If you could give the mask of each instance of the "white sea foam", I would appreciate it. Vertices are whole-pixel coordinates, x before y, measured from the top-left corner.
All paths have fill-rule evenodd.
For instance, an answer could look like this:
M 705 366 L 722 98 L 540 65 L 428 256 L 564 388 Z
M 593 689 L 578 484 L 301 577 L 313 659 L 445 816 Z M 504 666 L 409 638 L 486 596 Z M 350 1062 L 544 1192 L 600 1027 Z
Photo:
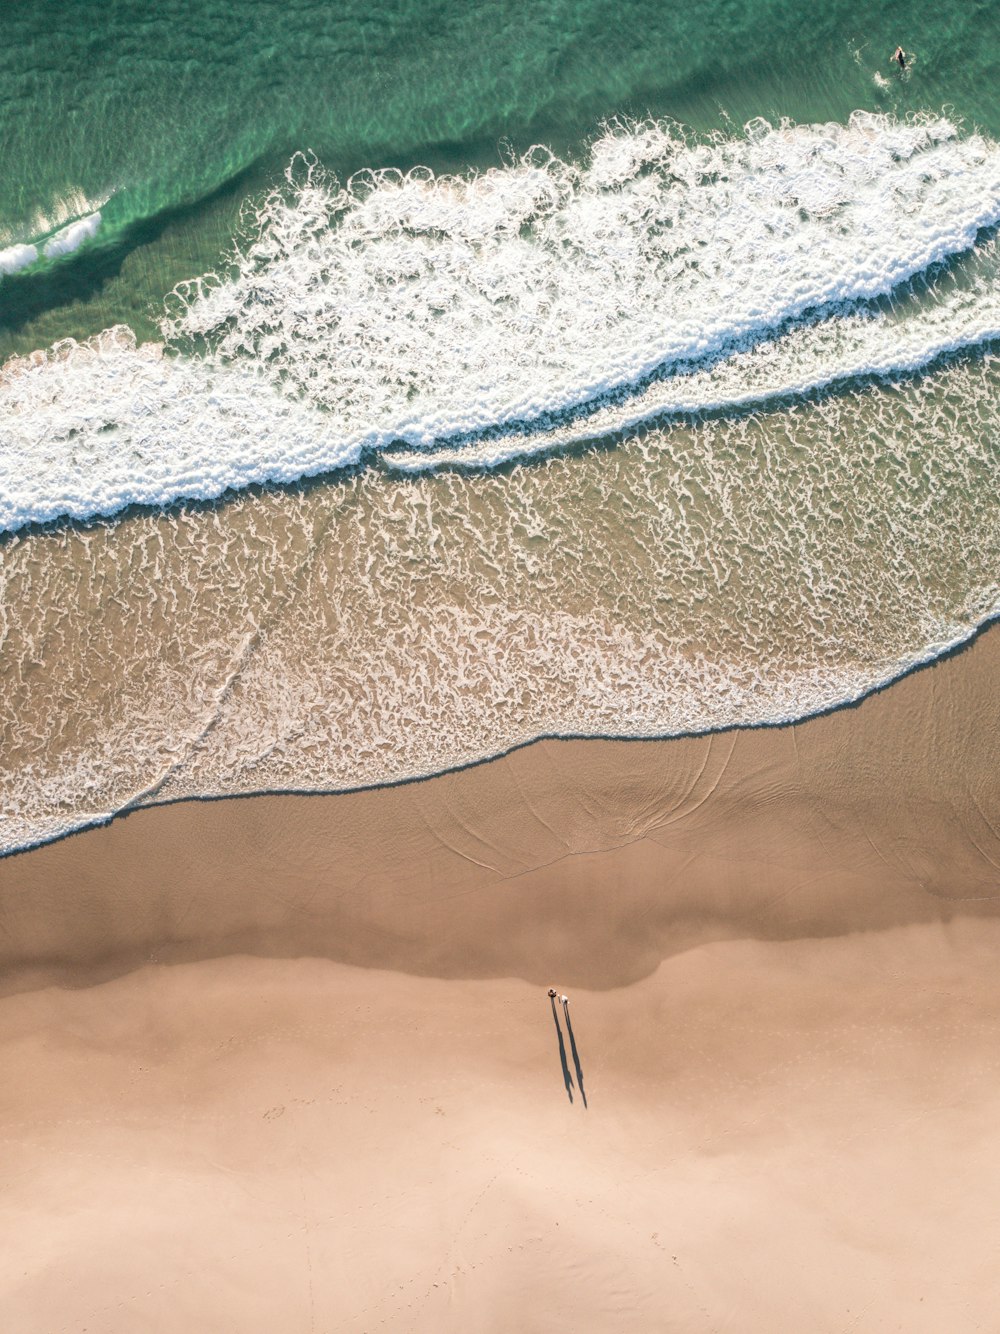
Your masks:
M 76 220 L 98 212 L 107 204 L 112 195 L 108 192 L 97 195 L 89 195 L 78 186 L 66 190 L 46 208 L 35 213 L 30 222 L 27 229 L 29 235 L 35 238 L 46 237 Z
M 44 255 L 48 258 L 54 258 L 71 253 L 77 249 L 86 241 L 94 237 L 101 226 L 101 212 L 94 212 L 63 227 L 44 244 Z
M 357 451 L 349 446 L 338 450 L 330 441 L 318 411 L 288 402 L 251 366 L 220 368 L 208 362 L 164 357 L 159 344 L 136 347 L 134 336 L 123 325 L 83 345 L 68 340 L 44 355 L 7 362 L 0 385 L 3 420 L 0 431 L 6 457 L 0 472 L 0 526 L 11 531 L 29 522 L 45 522 L 66 515 L 83 520 L 97 514 L 112 514 L 132 504 L 166 505 L 178 498 L 211 499 L 230 489 L 268 481 L 289 482 L 304 474 L 355 462 Z M 6 447 L 14 439 L 17 459 Z
M 36 246 L 23 244 L 15 244 L 0 251 L 0 274 L 11 274 L 35 262 L 39 256 Z
M 597 407 L 568 421 L 528 431 L 500 432 L 431 449 L 396 446 L 385 451 L 385 464 L 396 471 L 414 473 L 446 466 L 489 468 L 517 459 L 625 431 L 660 417 L 741 408 L 771 400 L 800 397 L 852 378 L 887 377 L 919 371 L 943 357 L 1000 339 L 1000 256 L 992 239 L 980 247 L 978 272 L 962 274 L 965 284 L 932 294 L 922 293 L 892 309 L 854 310 L 845 307 L 817 321 L 796 325 L 782 334 L 738 349 L 708 366 L 680 367 L 667 378 L 655 381 L 624 400 Z
M 11 528 L 64 515 L 82 519 L 130 504 L 215 497 L 228 488 L 325 472 L 386 449 L 392 466 L 411 470 L 451 461 L 481 466 L 634 425 L 664 412 L 695 412 L 815 389 L 847 376 L 917 369 L 944 352 L 993 338 L 1000 328 L 997 265 L 980 232 L 1000 220 L 1000 147 L 979 135 L 963 135 L 943 116 L 905 121 L 858 112 L 847 125 L 749 125 L 741 136 L 695 140 L 659 122 L 609 128 L 593 145 L 585 165 L 566 164 L 540 148 L 505 167 L 467 178 L 435 177 L 428 171 L 363 173 L 342 187 L 306 158 L 294 161 L 287 181 L 253 212 L 230 270 L 184 286 L 170 300 L 163 328 L 169 356 L 154 358 L 114 337 L 8 367 L 0 382 L 0 526 Z M 968 274 L 955 282 L 934 267 L 964 255 Z M 900 288 L 918 274 L 927 277 L 919 292 Z M 871 306 L 892 292 L 898 304 Z
M 1000 606 L 1000 458 L 995 447 L 1000 360 L 989 352 L 900 385 L 872 385 L 765 411 L 679 422 L 638 432 L 612 450 L 591 449 L 532 468 L 405 478 L 363 468 L 319 486 L 238 495 L 227 505 L 21 534 L 5 541 L 0 562 L 0 632 L 6 669 L 0 721 L 10 739 L 0 760 L 0 848 L 22 846 L 133 805 L 180 796 L 273 789 L 339 789 L 403 779 L 484 758 L 545 733 L 630 736 L 672 734 L 795 718 L 855 697 L 962 639 Z
M 162 345 L 139 346 L 126 328 L 10 362 L 0 372 L 0 526 L 104 514 L 345 467 L 378 450 L 390 469 L 359 467 L 325 485 L 236 495 L 230 504 L 15 535 L 0 552 L 0 641 L 5 651 L 5 750 L 0 763 L 0 850 L 23 846 L 140 803 L 206 793 L 351 787 L 398 780 L 483 758 L 542 734 L 663 735 L 795 718 L 855 697 L 960 640 L 1000 607 L 1000 469 L 996 447 L 1000 364 L 989 346 L 907 381 L 897 374 L 1000 337 L 1000 257 L 988 227 L 1000 208 L 1000 148 L 935 117 L 909 123 L 858 115 L 846 126 L 750 126 L 742 137 L 697 142 L 656 123 L 608 130 L 579 167 L 535 153 L 470 180 L 384 173 L 339 186 L 304 159 L 252 215 L 229 272 L 193 283 L 169 300 Z M 505 459 L 636 427 L 616 445 L 501 474 L 488 470 Z M 890 378 L 821 395 L 809 391 L 868 375 Z
M 265 361 L 273 377 L 329 410 L 335 430 L 376 446 L 393 437 L 418 446 L 559 413 L 640 381 L 659 368 L 717 353 L 824 306 L 881 296 L 936 262 L 970 248 L 979 230 L 1000 218 L 1000 150 L 976 135 L 962 140 L 944 119 L 905 124 L 859 113 L 848 126 L 778 127 L 754 123 L 741 138 L 690 143 L 669 126 L 650 125 L 609 132 L 593 146 L 588 166 L 577 169 L 536 151 L 508 168 L 466 181 L 387 173 L 354 181 L 341 192 L 303 163 L 291 198 L 276 193 L 262 209 L 234 279 L 192 288 L 169 326 L 175 340 L 204 336 L 223 359 Z
M 101 210 L 111 198 L 110 194 L 89 198 L 81 189 L 69 189 L 46 210 L 39 210 L 17 228 L 0 224 L 0 248 L 0 267 L 0 273 L 11 273 L 36 263 L 42 254 L 49 258 L 56 258 L 72 252 L 98 232 L 102 221 Z

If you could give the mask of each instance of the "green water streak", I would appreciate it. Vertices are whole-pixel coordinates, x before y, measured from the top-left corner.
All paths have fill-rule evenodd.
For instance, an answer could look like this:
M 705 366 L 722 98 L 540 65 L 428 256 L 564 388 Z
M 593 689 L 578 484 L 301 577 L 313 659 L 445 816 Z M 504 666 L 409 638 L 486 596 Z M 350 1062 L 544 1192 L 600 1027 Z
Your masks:
M 479 165 L 496 161 L 502 136 L 520 148 L 540 139 L 561 152 L 572 151 L 608 115 L 669 115 L 701 129 L 741 123 L 753 116 L 843 120 L 857 106 L 898 112 L 950 104 L 958 115 L 1000 134 L 994 75 L 1000 32 L 993 6 L 963 3 L 834 3 L 804 23 L 802 6 L 782 0 L 710 0 L 682 6 L 639 0 L 513 0 L 487 4 L 458 0 L 402 0 L 374 7 L 359 0 L 241 0 L 52 0 L 44 5 L 7 5 L 0 56 L 0 133 L 4 167 L 0 188 L 0 244 L 34 240 L 60 202 L 77 195 L 105 203 L 100 237 L 82 253 L 0 281 L 0 356 L 124 320 L 151 337 L 162 294 L 177 281 L 212 267 L 232 232 L 241 199 L 273 178 L 294 150 L 309 147 L 341 175 L 365 165 Z M 912 70 L 904 80 L 893 74 L 888 58 L 897 41 L 913 52 Z

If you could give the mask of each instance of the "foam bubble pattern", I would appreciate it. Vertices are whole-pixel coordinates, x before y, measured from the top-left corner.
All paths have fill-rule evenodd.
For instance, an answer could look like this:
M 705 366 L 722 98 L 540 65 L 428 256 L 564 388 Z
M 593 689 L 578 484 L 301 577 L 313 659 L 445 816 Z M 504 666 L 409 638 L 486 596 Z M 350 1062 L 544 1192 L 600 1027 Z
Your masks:
M 186 796 L 281 789 L 340 789 L 399 780 L 484 758 L 544 733 L 625 736 L 664 735 L 795 718 L 855 697 L 966 637 L 1000 606 L 1000 457 L 996 448 L 1000 360 L 990 351 L 913 379 L 850 387 L 838 395 L 640 430 L 612 449 L 590 448 L 504 473 L 450 471 L 406 477 L 360 468 L 322 485 L 241 493 L 223 507 L 138 512 L 115 520 L 20 533 L 6 540 L 0 561 L 0 635 L 5 671 L 0 707 L 0 848 L 24 846 L 132 806 Z
M 385 464 L 393 470 L 411 474 L 450 466 L 492 468 L 510 461 L 627 431 L 659 418 L 738 409 L 771 401 L 794 399 L 852 380 L 890 377 L 920 371 L 951 354 L 976 349 L 1000 339 L 1000 255 L 994 237 L 983 240 L 954 276 L 955 281 L 940 280 L 930 295 L 924 290 L 897 295 L 893 302 L 866 309 L 846 308 L 790 327 L 702 365 L 681 366 L 630 395 L 592 406 L 545 427 L 492 432 L 482 437 L 448 442 L 432 449 L 414 449 L 398 443 L 385 450 Z
M 46 353 L 8 360 L 0 377 L 0 527 L 9 530 L 66 516 L 78 519 L 113 514 L 132 504 L 166 505 L 180 498 L 214 498 L 229 489 L 267 481 L 290 482 L 303 475 L 356 462 L 357 447 L 333 445 L 318 411 L 288 402 L 252 365 L 221 369 L 209 361 L 165 357 L 159 343 L 137 347 L 131 331 L 121 325 L 82 345 L 67 339 Z
M 453 460 L 477 467 L 628 427 L 664 413 L 693 412 L 801 392 L 850 376 L 917 368 L 949 349 L 994 338 L 1000 325 L 995 264 L 980 233 L 1000 220 L 1000 148 L 936 115 L 906 121 L 857 112 L 846 125 L 750 124 L 742 135 L 697 139 L 668 124 L 614 125 L 602 133 L 583 164 L 565 163 L 540 147 L 501 168 L 468 177 L 436 176 L 427 171 L 361 173 L 342 186 L 306 157 L 294 160 L 286 181 L 247 216 L 245 234 L 225 271 L 185 285 L 171 296 L 163 323 L 166 357 L 133 347 L 123 332 L 7 366 L 0 382 L 0 526 L 10 529 L 64 515 L 84 519 L 136 504 L 211 498 L 254 482 L 290 480 L 355 463 L 370 451 L 390 451 L 392 466 L 413 470 Z M 954 284 L 939 267 L 964 255 L 972 277 Z

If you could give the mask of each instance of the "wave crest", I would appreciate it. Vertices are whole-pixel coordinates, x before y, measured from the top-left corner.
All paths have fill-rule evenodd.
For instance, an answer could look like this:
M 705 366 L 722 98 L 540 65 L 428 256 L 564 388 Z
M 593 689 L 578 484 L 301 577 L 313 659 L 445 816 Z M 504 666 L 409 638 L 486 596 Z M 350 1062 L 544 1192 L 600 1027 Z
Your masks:
M 1000 221 L 1000 147 L 936 115 L 904 121 L 858 112 L 844 125 L 749 124 L 741 136 L 696 139 L 670 123 L 614 124 L 595 141 L 582 165 L 563 162 L 541 147 L 491 172 L 462 177 L 366 170 L 342 185 L 306 156 L 295 158 L 282 185 L 251 211 L 228 270 L 182 286 L 168 299 L 163 328 L 167 357 L 134 347 L 122 333 L 7 365 L 0 381 L 0 526 L 111 513 L 127 504 L 210 498 L 252 482 L 285 481 L 355 463 L 368 451 L 387 451 L 391 466 L 416 469 L 454 461 L 480 466 L 625 427 L 664 412 L 695 412 L 808 389 L 851 375 L 911 370 L 943 352 L 1000 334 L 994 247 L 980 233 Z M 939 269 L 963 255 L 958 274 Z

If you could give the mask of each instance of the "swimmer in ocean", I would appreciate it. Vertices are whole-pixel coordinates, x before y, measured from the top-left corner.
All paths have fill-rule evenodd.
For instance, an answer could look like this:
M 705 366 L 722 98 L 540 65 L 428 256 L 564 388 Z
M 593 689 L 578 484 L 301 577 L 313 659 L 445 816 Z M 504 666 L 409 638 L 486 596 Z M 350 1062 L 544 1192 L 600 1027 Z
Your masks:
M 906 69 L 906 59 L 905 54 L 901 46 L 898 45 L 891 58 L 893 62 L 897 63 L 901 71 Z

